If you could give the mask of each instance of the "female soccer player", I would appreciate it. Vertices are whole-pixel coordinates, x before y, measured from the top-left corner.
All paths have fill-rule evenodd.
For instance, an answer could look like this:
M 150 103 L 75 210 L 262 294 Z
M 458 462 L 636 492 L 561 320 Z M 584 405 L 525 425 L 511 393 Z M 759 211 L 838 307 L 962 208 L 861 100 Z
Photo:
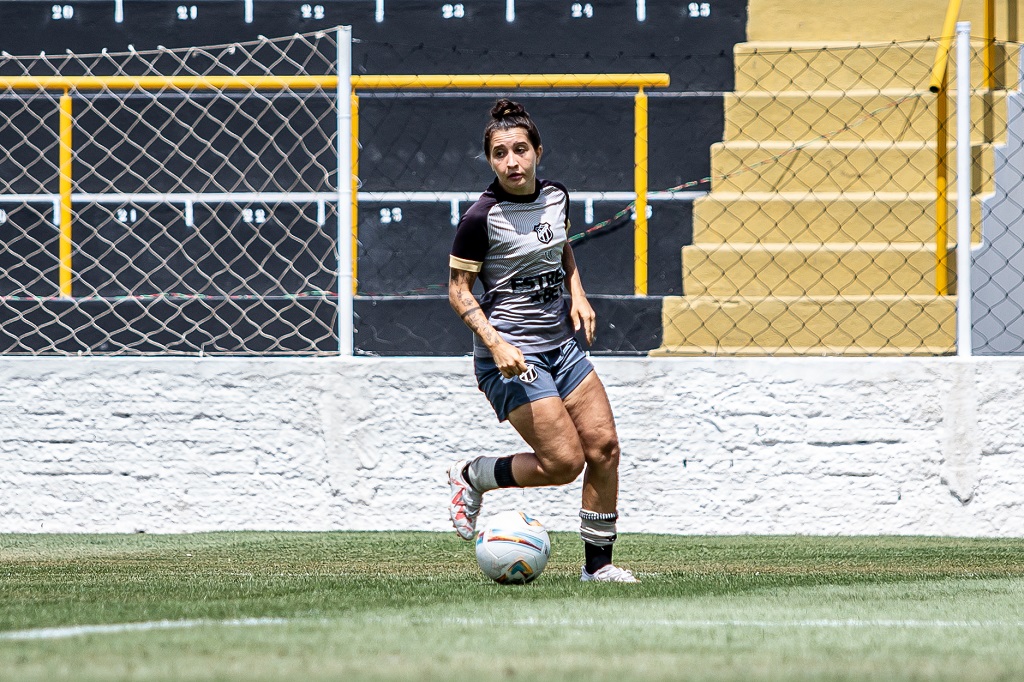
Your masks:
M 503 98 L 496 103 L 484 131 L 483 149 L 496 178 L 465 214 L 458 227 L 450 257 L 449 303 L 474 334 L 474 363 L 479 389 L 486 394 L 500 421 L 508 420 L 533 450 L 502 457 L 481 456 L 456 462 L 448 469 L 452 495 L 449 513 L 457 533 L 467 541 L 473 538 L 484 492 L 499 488 L 565 485 L 584 473 L 580 530 L 587 558 L 581 574 L 582 581 L 639 582 L 630 571 L 612 564 L 612 549 L 616 536 L 619 447 L 612 411 L 602 382 L 574 339 L 574 331 L 584 330 L 588 343 L 593 343 L 596 315 L 586 297 L 567 237 L 569 196 L 564 185 L 536 178 L 536 167 L 543 153 L 538 127 L 521 105 Z M 479 302 L 472 292 L 478 276 L 485 290 Z M 567 303 L 563 295 L 566 286 L 571 297 Z

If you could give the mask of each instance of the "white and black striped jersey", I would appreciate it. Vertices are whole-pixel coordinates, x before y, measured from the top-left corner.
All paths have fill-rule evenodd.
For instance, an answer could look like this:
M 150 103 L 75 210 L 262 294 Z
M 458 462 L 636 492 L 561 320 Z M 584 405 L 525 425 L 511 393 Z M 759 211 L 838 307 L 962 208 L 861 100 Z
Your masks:
M 450 268 L 478 273 L 484 292 L 479 302 L 491 325 L 510 343 L 525 353 L 538 353 L 556 348 L 573 335 L 568 306 L 563 296 L 565 274 L 561 262 L 569 225 L 568 214 L 569 195 L 565 187 L 559 183 L 538 179 L 536 190 L 532 195 L 514 195 L 507 193 L 496 179 L 466 212 L 459 223 L 450 257 Z M 490 353 L 477 336 L 474 351 L 476 356 L 489 357 Z

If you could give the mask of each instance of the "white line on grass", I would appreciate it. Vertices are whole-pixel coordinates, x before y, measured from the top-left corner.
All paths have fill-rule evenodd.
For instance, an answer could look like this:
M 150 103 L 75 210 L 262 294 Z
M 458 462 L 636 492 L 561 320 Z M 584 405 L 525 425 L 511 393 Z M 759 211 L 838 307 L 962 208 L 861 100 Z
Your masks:
M 247 627 L 246 626 L 283 625 L 295 621 L 285 618 L 245 618 L 228 620 L 167 620 L 131 623 L 58 627 L 5 632 L 0 632 L 0 640 L 42 640 L 67 638 L 95 634 L 114 634 L 128 632 L 160 630 L 185 629 L 208 626 Z
M 661 627 L 692 628 L 743 627 L 773 629 L 796 628 L 901 628 L 913 629 L 946 628 L 972 629 L 985 628 L 1024 628 L 1024 621 L 915 620 L 851 619 L 767 620 L 688 620 L 666 619 L 554 619 L 530 618 L 509 620 L 462 618 L 413 620 L 416 624 L 435 623 L 478 626 L 494 625 L 531 627 L 544 626 L 590 627 L 602 625 L 636 627 Z
M 662 627 L 692 629 L 719 628 L 723 627 L 777 629 L 798 628 L 804 629 L 857 628 L 934 629 L 959 629 L 1024 628 L 1024 621 L 916 620 L 852 619 L 762 620 L 607 619 L 561 619 L 534 618 L 516 619 L 391 617 L 393 618 L 369 618 L 369 622 L 399 624 L 422 625 L 441 624 L 475 626 L 512 626 L 529 627 L 546 626 L 569 627 L 623 626 L 632 627 Z M 186 629 L 201 627 L 232 627 L 273 626 L 315 622 L 324 625 L 342 621 L 278 618 L 246 618 L 226 620 L 167 620 L 143 622 L 46 628 L 0 632 L 0 640 L 53 640 L 96 634 L 113 634 L 144 631 Z

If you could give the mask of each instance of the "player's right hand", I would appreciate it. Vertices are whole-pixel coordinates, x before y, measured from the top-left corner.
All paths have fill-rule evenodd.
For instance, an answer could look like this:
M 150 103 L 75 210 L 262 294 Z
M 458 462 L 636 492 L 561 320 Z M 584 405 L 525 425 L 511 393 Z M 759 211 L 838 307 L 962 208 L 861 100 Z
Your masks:
M 520 349 L 504 341 L 502 344 L 491 350 L 493 359 L 502 376 L 507 379 L 517 376 L 527 371 L 528 367 L 524 356 Z

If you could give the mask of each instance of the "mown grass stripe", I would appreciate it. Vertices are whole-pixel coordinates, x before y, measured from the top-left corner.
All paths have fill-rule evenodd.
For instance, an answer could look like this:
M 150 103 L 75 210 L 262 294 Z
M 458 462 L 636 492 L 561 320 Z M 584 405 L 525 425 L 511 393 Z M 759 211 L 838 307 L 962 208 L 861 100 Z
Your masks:
M 246 619 L 214 620 L 203 619 L 185 620 L 166 620 L 143 622 L 42 628 L 0 633 L 0 640 L 43 640 L 68 638 L 96 634 L 113 634 L 144 631 L 182 629 L 210 626 L 245 627 L 251 626 L 282 625 L 290 623 L 293 619 L 281 618 L 244 618 Z
M 422 625 L 490 626 L 495 625 L 518 627 L 662 627 L 688 629 L 733 628 L 792 629 L 878 628 L 909 629 L 947 629 L 1024 628 L 1024 621 L 920 620 L 850 619 L 766 620 L 696 620 L 664 619 L 567 619 L 525 618 L 497 621 L 493 619 L 473 618 L 415 618 L 369 619 L 374 622 L 406 622 Z M 166 620 L 145 622 L 41 628 L 0 633 L 0 640 L 51 640 L 98 634 L 115 634 L 131 632 L 184 629 L 213 626 L 224 627 L 273 626 L 313 622 L 308 619 L 274 618 L 245 618 L 224 620 L 195 619 L 191 620 Z M 322 619 L 315 622 L 329 626 L 331 619 Z

